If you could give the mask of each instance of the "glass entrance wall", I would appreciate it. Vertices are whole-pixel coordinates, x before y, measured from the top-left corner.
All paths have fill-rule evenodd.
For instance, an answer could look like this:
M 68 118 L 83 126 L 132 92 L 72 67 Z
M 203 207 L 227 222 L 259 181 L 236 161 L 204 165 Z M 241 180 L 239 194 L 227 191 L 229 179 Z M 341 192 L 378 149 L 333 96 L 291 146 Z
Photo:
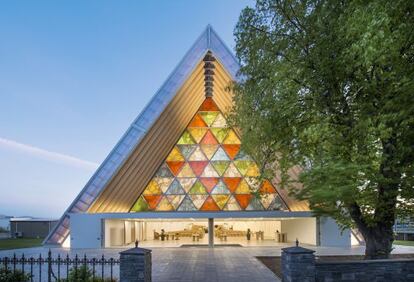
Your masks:
M 133 247 L 135 240 L 139 241 L 140 246 L 147 247 L 180 247 L 183 245 L 208 245 L 208 219 L 106 219 L 104 224 L 105 236 L 105 248 Z M 306 227 L 303 233 L 312 233 L 315 228 L 311 226 L 315 218 L 303 219 L 283 219 L 277 218 L 273 219 L 255 218 L 229 218 L 227 219 L 214 219 L 214 242 L 216 245 L 225 244 L 237 244 L 243 246 L 271 246 L 285 243 L 280 234 L 285 233 L 285 240 L 290 242 L 294 236 L 303 236 L 294 229 L 294 227 L 301 231 L 301 226 Z M 303 225 L 309 221 L 310 226 Z

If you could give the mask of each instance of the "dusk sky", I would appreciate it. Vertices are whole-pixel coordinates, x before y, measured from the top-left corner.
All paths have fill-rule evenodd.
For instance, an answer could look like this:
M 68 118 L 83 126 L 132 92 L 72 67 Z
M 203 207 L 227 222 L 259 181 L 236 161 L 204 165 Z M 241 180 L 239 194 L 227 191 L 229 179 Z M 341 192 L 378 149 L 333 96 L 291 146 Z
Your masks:
M 0 214 L 19 216 L 26 215 L 58 218 L 76 196 L 131 123 L 140 112 L 209 23 L 229 47 L 234 50 L 233 30 L 242 8 L 254 3 L 246 0 L 184 1 L 33 1 L 2 1 L 0 5 Z

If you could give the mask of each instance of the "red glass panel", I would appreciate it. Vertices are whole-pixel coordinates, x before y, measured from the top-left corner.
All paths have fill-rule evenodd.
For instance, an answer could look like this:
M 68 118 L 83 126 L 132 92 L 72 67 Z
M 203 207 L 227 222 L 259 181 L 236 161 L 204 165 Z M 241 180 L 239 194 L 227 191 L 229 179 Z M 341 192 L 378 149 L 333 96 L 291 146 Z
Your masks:
M 185 163 L 184 161 L 166 161 L 167 164 L 171 171 L 174 175 L 175 176 L 177 176 L 181 169 Z
M 155 209 L 162 196 L 160 195 L 144 195 L 144 197 L 147 202 L 150 209 Z
M 221 210 L 210 195 L 203 204 L 200 209 L 202 211 L 216 211 Z
M 219 178 L 215 178 L 214 177 L 210 178 L 200 178 L 201 183 L 205 186 L 208 192 L 209 193 L 210 193 L 218 182 Z
M 229 190 L 233 193 L 237 188 L 242 178 L 237 177 L 235 178 L 230 178 L 225 177 L 223 180 Z
M 201 141 L 201 144 L 212 144 L 210 145 L 218 144 L 217 140 L 216 139 L 210 130 L 209 129 Z
M 241 208 L 244 209 L 248 206 L 249 203 L 252 196 L 251 194 L 236 194 L 234 196 L 238 202 Z
M 196 176 L 200 176 L 202 173 L 204 169 L 208 164 L 208 161 L 190 161 L 189 164 L 193 171 L 196 175 Z
M 240 145 L 238 144 L 223 144 L 222 146 L 223 148 L 231 159 L 233 160 L 236 155 L 237 155 L 240 150 Z
M 219 110 L 213 99 L 210 97 L 209 97 L 205 99 L 201 106 L 200 105 L 199 111 L 219 111 Z
M 189 127 L 207 127 L 207 125 L 199 114 L 196 114 L 188 126 Z

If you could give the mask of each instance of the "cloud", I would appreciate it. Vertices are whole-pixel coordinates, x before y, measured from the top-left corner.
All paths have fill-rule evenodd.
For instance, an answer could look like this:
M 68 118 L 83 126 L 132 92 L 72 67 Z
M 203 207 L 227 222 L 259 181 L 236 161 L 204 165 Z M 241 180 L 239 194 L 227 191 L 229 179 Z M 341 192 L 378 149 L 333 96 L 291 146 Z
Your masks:
M 71 156 L 55 152 L 53 152 L 30 145 L 21 143 L 11 140 L 0 137 L 0 147 L 1 147 L 15 151 L 20 151 L 32 156 L 39 157 L 46 160 L 54 162 L 61 163 L 75 167 L 91 170 L 97 169 L 98 164 L 96 163 L 84 160 Z

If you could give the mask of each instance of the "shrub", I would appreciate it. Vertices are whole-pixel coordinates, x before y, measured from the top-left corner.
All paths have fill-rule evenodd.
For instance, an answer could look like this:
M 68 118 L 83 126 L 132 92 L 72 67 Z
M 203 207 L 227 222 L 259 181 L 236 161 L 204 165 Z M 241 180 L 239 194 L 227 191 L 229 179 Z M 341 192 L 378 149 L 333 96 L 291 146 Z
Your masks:
M 87 265 L 83 265 L 76 268 L 74 267 L 71 268 L 68 275 L 68 277 L 69 278 L 60 280 L 62 282 L 113 282 L 118 281 L 115 279 L 105 278 L 103 279 L 99 277 L 97 277 L 93 278 L 93 272 Z
M 31 277 L 31 275 L 30 274 L 26 274 L 21 271 L 16 269 L 15 271 L 9 269 L 1 268 L 0 269 L 0 282 L 22 282 L 29 281 Z

